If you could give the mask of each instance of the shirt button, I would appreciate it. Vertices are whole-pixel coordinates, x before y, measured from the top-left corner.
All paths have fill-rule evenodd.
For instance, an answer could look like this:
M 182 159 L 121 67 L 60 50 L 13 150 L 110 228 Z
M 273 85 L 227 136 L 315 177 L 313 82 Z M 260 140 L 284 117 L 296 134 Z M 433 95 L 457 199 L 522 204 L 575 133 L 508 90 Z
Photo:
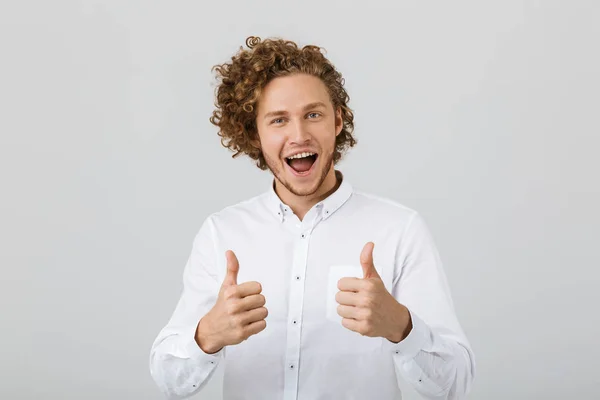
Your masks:
M 292 320 L 293 324 L 297 324 L 297 320 L 293 320 L 293 322 Z
M 302 278 L 300 276 L 296 276 L 296 280 L 300 280 Z
M 294 368 L 294 364 L 290 364 L 289 368 L 292 369 Z

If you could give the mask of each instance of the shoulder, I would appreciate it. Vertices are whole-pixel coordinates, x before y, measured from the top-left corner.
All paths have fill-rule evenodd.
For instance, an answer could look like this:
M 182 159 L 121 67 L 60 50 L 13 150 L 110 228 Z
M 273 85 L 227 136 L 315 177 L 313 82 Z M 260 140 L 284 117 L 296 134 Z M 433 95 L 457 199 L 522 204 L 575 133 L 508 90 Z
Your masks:
M 221 225 L 233 222 L 237 223 L 242 219 L 252 218 L 261 215 L 267 211 L 267 193 L 263 193 L 261 194 L 233 204 L 228 205 L 217 211 L 210 214 L 207 218 L 212 223 Z
M 358 190 L 354 190 L 352 198 L 352 202 L 359 210 L 363 210 L 375 216 L 379 216 L 397 221 L 409 221 L 416 217 L 418 213 L 416 210 L 390 198 Z
M 379 229 L 389 229 L 390 232 L 400 229 L 401 235 L 407 245 L 418 243 L 433 242 L 433 237 L 426 220 L 420 212 L 397 201 L 392 199 L 372 194 L 359 191 L 355 191 L 353 196 L 355 204 L 355 211 L 360 212 L 363 216 L 362 221 L 366 221 L 379 227 Z

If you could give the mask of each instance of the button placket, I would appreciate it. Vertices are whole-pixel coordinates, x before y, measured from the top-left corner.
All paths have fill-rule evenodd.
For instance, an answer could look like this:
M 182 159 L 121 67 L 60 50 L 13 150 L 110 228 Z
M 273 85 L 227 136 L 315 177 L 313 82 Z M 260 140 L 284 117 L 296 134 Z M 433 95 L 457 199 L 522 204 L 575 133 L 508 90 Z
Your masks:
M 305 277 L 308 254 L 310 230 L 306 229 L 305 223 L 301 223 L 298 228 L 300 235 L 296 230 L 296 238 L 294 248 L 294 255 L 291 278 L 289 305 L 288 311 L 290 328 L 287 331 L 287 342 L 285 358 L 287 367 L 284 377 L 284 400 L 296 400 L 298 385 L 298 381 L 300 350 L 303 305 L 304 301 L 305 280 L 301 278 Z

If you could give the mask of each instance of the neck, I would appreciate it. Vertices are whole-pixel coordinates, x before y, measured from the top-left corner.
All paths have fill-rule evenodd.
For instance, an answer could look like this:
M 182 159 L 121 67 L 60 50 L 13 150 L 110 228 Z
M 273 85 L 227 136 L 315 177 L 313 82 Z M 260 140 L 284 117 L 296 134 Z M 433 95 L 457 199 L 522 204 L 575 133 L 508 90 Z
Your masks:
M 335 192 L 341 183 L 336 176 L 334 167 L 332 166 L 325 179 L 315 193 L 307 196 L 298 196 L 289 191 L 279 180 L 275 179 L 275 190 L 280 199 L 291 208 L 295 215 L 302 221 L 308 211 L 316 204 Z

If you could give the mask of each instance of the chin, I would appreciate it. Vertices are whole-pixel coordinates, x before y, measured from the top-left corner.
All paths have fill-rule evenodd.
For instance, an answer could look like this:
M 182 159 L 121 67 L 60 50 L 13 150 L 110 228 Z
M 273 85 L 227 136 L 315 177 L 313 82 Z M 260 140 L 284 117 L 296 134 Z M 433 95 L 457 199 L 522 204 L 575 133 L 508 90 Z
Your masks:
M 304 184 L 300 185 L 296 185 L 288 181 L 282 183 L 287 189 L 289 191 L 295 195 L 304 197 L 312 195 L 316 193 L 320 187 L 320 182 L 315 182 L 310 185 Z

